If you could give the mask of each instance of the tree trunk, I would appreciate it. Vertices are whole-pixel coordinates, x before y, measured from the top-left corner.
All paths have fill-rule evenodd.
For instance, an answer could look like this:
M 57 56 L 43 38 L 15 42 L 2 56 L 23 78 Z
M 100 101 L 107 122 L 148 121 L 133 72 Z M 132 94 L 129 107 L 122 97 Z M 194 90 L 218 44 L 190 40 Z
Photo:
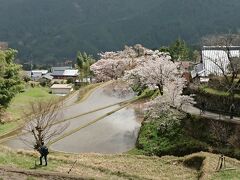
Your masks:
M 162 86 L 159 84 L 157 84 L 157 86 L 159 90 L 161 95 L 163 95 L 163 86 Z

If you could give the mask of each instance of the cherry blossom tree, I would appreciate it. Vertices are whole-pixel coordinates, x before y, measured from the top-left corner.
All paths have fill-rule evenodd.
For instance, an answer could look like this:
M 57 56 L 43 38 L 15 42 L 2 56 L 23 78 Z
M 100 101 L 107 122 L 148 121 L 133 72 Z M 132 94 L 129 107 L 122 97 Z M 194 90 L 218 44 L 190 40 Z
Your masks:
M 182 95 L 183 88 L 185 87 L 185 79 L 183 78 L 177 78 L 175 79 L 177 80 L 168 82 L 164 87 L 164 91 L 163 95 L 157 97 L 153 100 L 147 103 L 146 104 L 147 107 L 146 110 L 152 118 L 156 118 L 160 115 L 158 114 L 169 112 L 170 109 L 181 111 L 183 106 L 186 105 L 194 104 L 194 99 L 190 96 Z
M 118 79 L 118 78 L 123 76 L 125 68 L 126 65 L 124 61 L 120 60 L 108 59 L 101 59 L 90 67 L 90 69 L 94 74 L 98 82 L 107 81 L 114 79 Z
M 95 75 L 97 81 L 107 81 L 113 79 L 117 79 L 123 77 L 127 71 L 135 69 L 140 66 L 141 66 L 146 62 L 159 57 L 166 57 L 170 58 L 170 57 L 167 53 L 163 53 L 158 51 L 154 51 L 143 47 L 144 46 L 138 45 L 134 45 L 136 46 L 130 47 L 126 46 L 124 50 L 123 51 L 111 52 L 107 52 L 99 54 L 100 56 L 100 60 L 99 60 L 94 64 L 90 67 L 91 70 Z
M 150 58 L 152 59 L 143 63 L 143 64 L 136 68 L 127 72 L 125 78 L 129 83 L 136 83 L 136 81 L 151 88 L 153 88 L 157 87 L 159 90 L 161 95 L 163 95 L 163 91 L 164 85 L 171 81 L 173 81 L 179 74 L 178 68 L 176 64 L 171 61 L 169 57 L 164 56 L 154 57 L 154 56 Z
M 113 79 L 118 79 L 120 78 L 126 81 L 129 85 L 133 86 L 137 86 L 142 88 L 147 87 L 153 89 L 159 89 L 160 95 L 153 100 L 147 103 L 147 111 L 152 118 L 159 117 L 159 114 L 168 112 L 172 110 L 177 111 L 181 110 L 183 105 L 193 103 L 193 98 L 189 96 L 182 95 L 183 88 L 185 87 L 185 80 L 182 76 L 181 68 L 179 67 L 179 63 L 174 63 L 168 53 L 160 52 L 158 50 L 154 51 L 143 47 L 140 45 L 136 45 L 133 47 L 125 47 L 124 51 L 112 52 L 108 52 L 101 54 L 101 59 L 97 62 L 91 66 L 91 70 L 93 71 L 99 81 L 105 81 Z

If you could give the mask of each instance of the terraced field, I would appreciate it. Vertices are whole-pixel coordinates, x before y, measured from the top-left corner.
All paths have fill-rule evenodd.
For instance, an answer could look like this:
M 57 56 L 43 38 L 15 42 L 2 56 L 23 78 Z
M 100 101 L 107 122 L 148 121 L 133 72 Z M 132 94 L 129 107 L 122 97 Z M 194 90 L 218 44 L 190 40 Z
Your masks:
M 58 124 L 62 124 L 69 123 L 69 125 L 62 134 L 55 139 L 49 142 L 50 148 L 57 151 L 72 152 L 81 152 L 112 153 L 118 153 L 125 152 L 133 148 L 135 144 L 140 126 L 140 124 L 136 119 L 136 115 L 134 110 L 128 106 L 134 98 L 133 94 L 123 97 L 118 97 L 112 94 L 107 93 L 108 89 L 112 88 L 111 84 L 107 83 L 94 89 L 85 99 L 80 102 L 73 103 L 64 107 L 59 114 L 60 114 Z M 26 134 L 23 130 L 20 135 L 18 134 L 10 138 L 5 140 L 4 145 L 17 149 L 31 149 L 32 147 L 23 143 L 21 139 L 27 139 L 31 142 L 31 134 Z

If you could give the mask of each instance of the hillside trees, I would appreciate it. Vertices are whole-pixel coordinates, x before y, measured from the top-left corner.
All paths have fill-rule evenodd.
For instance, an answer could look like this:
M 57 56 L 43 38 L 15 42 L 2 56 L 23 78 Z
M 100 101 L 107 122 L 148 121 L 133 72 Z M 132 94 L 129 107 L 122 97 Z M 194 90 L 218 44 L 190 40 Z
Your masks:
M 75 52 L 79 49 L 95 55 L 97 52 L 113 50 L 120 48 L 124 44 L 131 44 L 140 42 L 151 48 L 157 47 L 162 43 L 167 44 L 173 41 L 179 36 L 183 37 L 186 41 L 192 44 L 197 44 L 200 37 L 213 33 L 226 32 L 230 29 L 237 30 L 240 25 L 239 19 L 240 15 L 240 2 L 236 0 L 227 1 L 221 0 L 212 0 L 211 3 L 205 3 L 201 0 L 193 0 L 188 2 L 176 0 L 147 0 L 122 0 L 121 2 L 117 0 L 92 0 L 88 1 L 66 0 L 43 0 L 39 1 L 25 0 L 15 0 L 7 1 L 1 0 L 0 13 L 0 22 L 5 25 L 0 27 L 0 39 L 8 41 L 13 46 L 21 51 L 19 56 L 21 60 L 32 58 L 34 63 L 47 64 L 58 63 L 60 59 L 71 58 L 75 58 Z M 9 14 L 9 7 L 13 11 Z M 168 15 L 171 10 L 171 16 Z
M 179 38 L 177 40 L 168 47 L 164 47 L 166 46 L 160 48 L 160 51 L 163 52 L 169 52 L 172 59 L 172 61 L 184 61 L 189 60 L 190 56 L 190 50 L 187 46 L 186 42 L 183 40 Z
M 17 51 L 12 49 L 8 49 L 10 50 L 1 51 L 0 49 L 0 108 L 2 112 L 4 107 L 5 108 L 6 108 L 10 102 L 13 97 L 19 92 L 21 91 L 22 87 L 22 82 L 20 74 L 21 66 L 14 63 L 14 60 L 17 53 Z

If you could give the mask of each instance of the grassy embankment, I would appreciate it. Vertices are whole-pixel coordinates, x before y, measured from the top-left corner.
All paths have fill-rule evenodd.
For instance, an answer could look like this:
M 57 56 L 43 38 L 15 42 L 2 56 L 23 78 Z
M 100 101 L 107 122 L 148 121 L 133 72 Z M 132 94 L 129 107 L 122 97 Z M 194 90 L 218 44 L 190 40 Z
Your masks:
M 231 156 L 236 157 L 237 152 L 233 153 L 229 152 L 222 148 L 222 146 L 219 147 L 212 143 L 216 141 L 216 137 L 212 134 L 211 123 L 204 125 L 205 121 L 197 119 L 190 115 L 185 115 L 182 117 L 176 114 L 173 116 L 169 116 L 166 114 L 161 116 L 155 120 L 151 120 L 145 116 L 145 120 L 142 124 L 137 142 L 137 147 L 127 153 L 131 154 L 154 155 L 160 156 L 169 155 L 182 156 L 201 151 L 221 152 Z M 174 126 L 170 126 L 170 128 L 162 127 L 162 123 L 173 118 L 178 119 L 180 123 L 175 124 Z M 148 90 L 149 98 L 153 97 L 155 93 Z M 197 121 L 200 124 L 196 125 Z
M 16 128 L 22 123 L 24 122 L 24 119 L 22 118 L 23 114 L 28 112 L 28 107 L 30 102 L 32 102 L 40 100 L 46 100 L 55 99 L 59 97 L 49 94 L 49 90 L 48 88 L 38 87 L 33 88 L 29 87 L 27 87 L 23 93 L 20 93 L 15 96 L 9 106 L 6 111 L 6 117 L 7 119 L 5 123 L 0 125 L 0 136 Z
M 128 152 L 130 154 L 134 154 L 153 155 L 162 156 L 167 155 L 182 156 L 197 152 L 204 151 L 208 151 L 209 145 L 203 141 L 194 138 L 189 135 L 186 131 L 186 127 L 182 123 L 174 125 L 170 128 L 161 128 L 162 121 L 164 121 L 164 118 L 170 118 L 172 117 L 162 116 L 158 120 L 148 121 L 143 122 L 139 134 L 137 141 L 136 148 Z
M 200 176 L 209 179 L 220 179 L 226 177 L 240 178 L 240 162 L 234 159 L 226 158 L 226 164 L 227 168 L 234 168 L 231 170 L 226 170 L 219 172 L 215 172 L 218 156 L 210 153 L 199 153 L 184 157 L 164 156 L 160 158 L 158 157 L 153 157 L 130 155 L 111 155 L 89 154 L 64 154 L 58 153 L 58 154 L 49 154 L 49 167 L 40 166 L 42 167 L 37 166 L 36 169 L 46 172 L 58 172 L 67 174 L 68 170 L 72 167 L 73 163 L 77 160 L 77 162 L 71 172 L 72 175 L 76 175 L 88 178 L 100 178 L 107 179 L 111 178 L 120 179 L 198 179 Z M 24 169 L 27 170 L 34 170 L 35 166 L 35 160 L 38 160 L 38 156 L 37 152 L 25 151 L 14 151 L 1 146 L 2 151 L 0 153 L 0 166 L 4 166 Z
M 159 156 L 168 155 L 174 155 L 181 156 L 195 152 L 203 150 L 208 150 L 204 143 L 190 137 L 190 136 L 186 135 L 181 124 L 176 125 L 171 128 L 167 128 L 161 132 L 161 127 L 162 121 L 173 118 L 172 116 L 168 117 L 168 115 L 163 115 L 157 119 L 153 121 L 146 117 L 142 124 L 137 141 L 136 148 L 129 151 L 129 154 L 155 155 Z M 140 94 L 146 99 L 153 99 L 158 95 L 158 91 L 155 91 L 147 89 Z M 180 122 L 182 118 L 178 118 Z
M 221 96 L 229 96 L 229 92 L 223 91 L 218 90 L 210 87 L 209 87 L 204 86 L 200 88 L 205 91 L 207 93 L 216 95 Z M 240 98 L 240 94 L 235 94 L 236 99 L 237 98 Z
M 7 109 L 6 113 L 9 119 L 5 124 L 0 125 L 0 136 L 12 131 L 13 130 L 25 121 L 21 118 L 27 110 L 30 102 L 39 101 L 45 101 L 53 99 L 60 99 L 63 97 L 56 96 L 49 93 L 49 88 L 39 87 L 32 88 L 28 87 L 29 88 L 26 88 L 24 92 L 16 95 Z M 91 92 L 91 91 L 101 84 L 90 84 L 80 88 L 79 93 L 79 97 L 78 102 L 83 101 Z M 68 98 L 68 96 L 65 97 Z
M 91 84 L 84 86 L 83 87 L 79 89 L 79 95 L 78 102 L 80 102 L 87 98 L 91 93 L 92 91 L 93 90 L 102 84 L 103 83 L 94 83 L 96 84 Z

